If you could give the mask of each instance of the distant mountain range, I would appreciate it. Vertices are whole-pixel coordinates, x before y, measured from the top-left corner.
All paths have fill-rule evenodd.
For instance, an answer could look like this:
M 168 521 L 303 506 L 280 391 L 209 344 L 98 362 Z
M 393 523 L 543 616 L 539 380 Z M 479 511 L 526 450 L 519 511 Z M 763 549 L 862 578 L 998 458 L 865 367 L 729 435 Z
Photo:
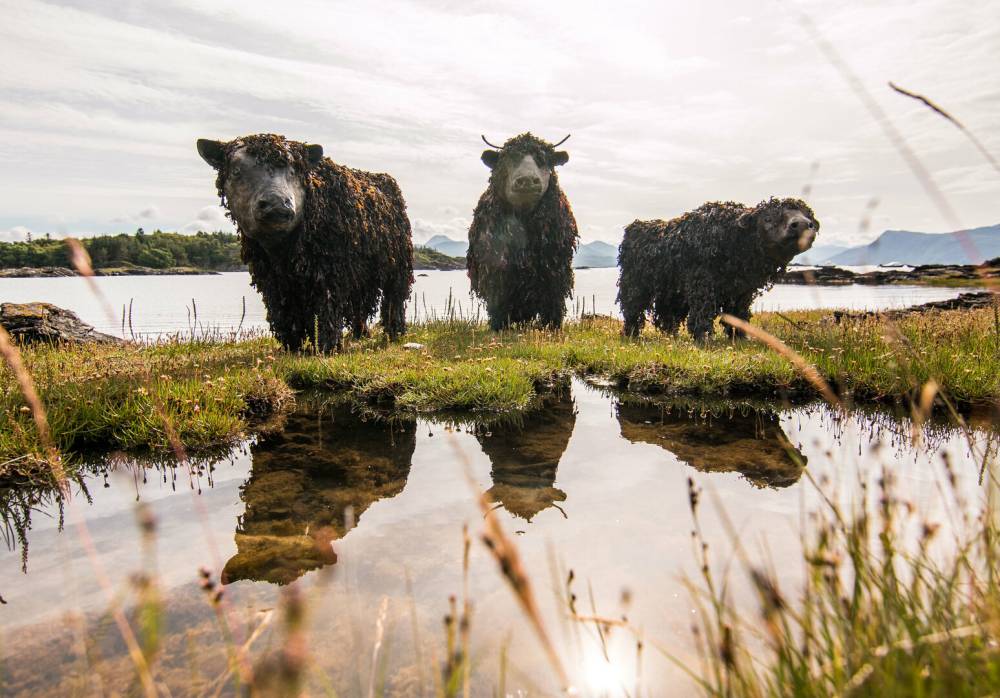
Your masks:
M 951 233 L 935 234 L 896 230 L 887 230 L 869 244 L 846 248 L 834 245 L 820 245 L 798 256 L 793 261 L 802 264 L 819 264 L 835 266 L 900 264 L 912 265 L 935 264 L 977 264 L 1000 256 L 1000 224 Z
M 438 234 L 430 238 L 423 246 L 453 257 L 465 257 L 467 252 L 468 242 L 463 240 L 454 240 L 444 235 Z
M 840 245 L 817 245 L 798 255 L 792 261 L 793 264 L 809 265 L 817 265 L 823 263 L 828 259 L 852 248 L 848 246 Z
M 840 245 L 818 245 L 796 257 L 792 263 L 813 265 L 844 266 L 899 264 L 916 266 L 926 264 L 977 264 L 1000 256 L 1000 224 L 958 232 L 937 234 L 895 230 L 887 230 L 871 243 L 852 247 Z M 613 267 L 617 265 L 617 246 L 601 241 L 580 244 L 574 262 L 574 267 Z M 434 235 L 423 246 L 453 257 L 465 257 L 468 246 L 467 240 L 455 240 L 443 235 Z
M 615 267 L 617 263 L 617 247 L 602 241 L 580 244 L 574 262 L 574 267 Z M 467 254 L 468 242 L 452 239 L 444 235 L 434 235 L 423 246 L 452 257 L 463 257 Z

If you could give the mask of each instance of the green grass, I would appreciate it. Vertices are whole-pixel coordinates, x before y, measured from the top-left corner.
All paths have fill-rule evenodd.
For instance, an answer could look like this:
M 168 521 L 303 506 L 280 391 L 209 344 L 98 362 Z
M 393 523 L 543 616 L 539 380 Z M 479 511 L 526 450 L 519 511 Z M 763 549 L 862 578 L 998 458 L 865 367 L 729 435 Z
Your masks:
M 411 350 L 378 336 L 348 344 L 343 353 L 327 356 L 283 354 L 271 339 L 258 337 L 236 341 L 171 342 L 145 346 L 71 348 L 26 348 L 23 355 L 47 410 L 56 448 L 65 453 L 92 447 L 111 449 L 170 448 L 172 428 L 184 447 L 196 449 L 232 442 L 288 400 L 291 389 L 331 389 L 356 406 L 414 413 L 448 410 L 496 414 L 530 410 L 553 384 L 571 375 L 599 377 L 626 391 L 709 397 L 812 398 L 817 392 L 785 359 L 757 341 L 727 341 L 721 335 L 701 346 L 682 334 L 673 338 L 649 330 L 636 340 L 622 338 L 617 320 L 599 317 L 570 323 L 560 332 L 527 329 L 493 333 L 481 325 L 464 321 L 441 321 L 413 327 L 403 341 L 423 345 Z M 760 315 L 754 322 L 795 349 L 841 392 L 857 401 L 911 400 L 931 380 L 956 404 L 995 403 L 1000 392 L 1000 332 L 991 309 L 917 314 L 891 323 L 879 317 L 836 324 L 823 312 Z M 0 369 L 0 462 L 42 451 L 33 421 L 9 369 Z
M 257 339 L 233 344 L 169 343 L 152 346 L 96 347 L 37 347 L 21 352 L 44 406 L 55 448 L 68 459 L 70 453 L 88 448 L 133 450 L 138 449 L 169 450 L 179 445 L 195 450 L 232 442 L 292 401 L 292 390 L 274 373 L 271 339 Z M 8 367 L 3 367 L 0 382 L 0 479 L 32 478 L 45 473 L 43 447 L 33 417 Z

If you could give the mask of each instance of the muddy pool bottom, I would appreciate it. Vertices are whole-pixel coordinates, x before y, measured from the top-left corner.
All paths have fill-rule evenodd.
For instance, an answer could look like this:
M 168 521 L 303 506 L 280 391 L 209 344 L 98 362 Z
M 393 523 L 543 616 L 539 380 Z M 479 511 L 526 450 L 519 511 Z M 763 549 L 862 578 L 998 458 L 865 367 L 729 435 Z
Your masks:
M 656 645 L 697 667 L 691 627 L 697 618 L 683 577 L 697 578 L 686 484 L 690 476 L 704 489 L 703 526 L 720 570 L 731 564 L 731 543 L 717 511 L 724 510 L 748 551 L 768 559 L 792 587 L 802 575 L 799 532 L 819 497 L 802 470 L 848 497 L 859 481 L 892 469 L 908 497 L 930 518 L 944 519 L 942 459 L 949 458 L 970 501 L 979 501 L 978 463 L 964 434 L 945 425 L 930 425 L 915 447 L 908 422 L 881 411 L 837 415 L 820 404 L 793 407 L 741 404 L 645 403 L 575 382 L 544 408 L 513 424 L 467 426 L 427 421 L 366 421 L 317 399 L 304 399 L 283 430 L 227 454 L 182 468 L 138 462 L 115 454 L 99 459 L 66 499 L 23 490 L 2 493 L 6 546 L 0 564 L 0 691 L 5 695 L 102 695 L 142 691 L 111 609 L 121 608 L 142 642 L 156 642 L 153 679 L 172 696 L 239 693 L 228 659 L 236 648 L 249 645 L 248 666 L 283 646 L 286 629 L 280 610 L 288 588 L 297 588 L 305 608 L 302 651 L 307 660 L 304 689 L 313 695 L 435 696 L 447 655 L 444 619 L 463 598 L 463 526 L 468 526 L 471 545 L 467 590 L 471 611 L 471 695 L 491 695 L 501 686 L 510 695 L 556 695 L 560 682 L 482 540 L 483 521 L 474 490 L 487 491 L 502 525 L 518 544 L 550 635 L 578 695 L 685 695 L 695 691 L 689 679 L 651 646 Z M 635 634 L 619 630 L 600 640 L 594 626 L 570 622 L 564 597 L 568 570 L 573 569 L 578 612 L 627 619 L 642 635 L 646 649 L 638 653 Z M 163 618 L 151 635 L 138 610 L 142 598 L 161 609 Z M 979 424 L 972 444 L 996 444 L 995 424 Z M 225 591 L 218 606 L 203 587 L 200 567 Z M 733 594 L 752 604 L 736 569 Z

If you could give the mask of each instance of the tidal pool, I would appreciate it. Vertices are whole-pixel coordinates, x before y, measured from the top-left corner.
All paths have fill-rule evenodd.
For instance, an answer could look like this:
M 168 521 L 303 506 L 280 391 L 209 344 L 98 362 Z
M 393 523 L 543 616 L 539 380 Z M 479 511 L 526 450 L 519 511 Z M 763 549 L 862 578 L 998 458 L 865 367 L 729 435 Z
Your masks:
M 695 687 L 659 650 L 698 667 L 691 631 L 695 611 L 683 579 L 698 576 L 692 544 L 687 478 L 703 488 L 702 525 L 720 573 L 728 568 L 738 597 L 740 574 L 720 509 L 735 528 L 745 549 L 769 562 L 792 587 L 801 574 L 800 532 L 819 498 L 809 478 L 849 495 L 859 478 L 877 478 L 884 468 L 896 474 L 901 490 L 928 519 L 946 519 L 951 501 L 942 496 L 943 458 L 949 459 L 970 502 L 978 497 L 979 462 L 971 449 L 996 448 L 997 436 L 989 418 L 967 435 L 940 423 L 927 428 L 915 447 L 909 423 L 881 410 L 838 415 L 822 405 L 653 403 L 576 382 L 523 420 L 474 425 L 448 421 L 364 420 L 319 398 L 303 398 L 280 431 L 216 458 L 196 459 L 192 468 L 138 462 L 120 454 L 103 455 L 67 498 L 23 490 L 1 493 L 7 545 L 0 554 L 0 691 L 5 695 L 92 695 L 136 691 L 135 676 L 111 608 L 121 606 L 134 627 L 140 589 L 153 589 L 163 608 L 154 678 L 175 696 L 234 694 L 226 652 L 249 641 L 251 663 L 283 643 L 282 596 L 290 587 L 300 590 L 305 603 L 305 650 L 309 658 L 308 690 L 318 696 L 332 686 L 340 696 L 431 695 L 446 657 L 444 619 L 466 595 L 471 605 L 472 695 L 490 695 L 502 680 L 509 695 L 556 695 L 559 681 L 494 561 L 480 539 L 485 524 L 475 494 L 486 492 L 503 527 L 518 546 L 550 635 L 579 695 L 656 695 L 689 695 Z M 578 612 L 615 618 L 626 615 L 645 643 L 640 655 L 632 631 L 616 630 L 601 640 L 593 626 L 570 622 L 564 593 L 571 568 Z M 200 567 L 225 586 L 218 608 L 201 585 Z M 470 541 L 468 576 L 463 575 L 464 526 Z

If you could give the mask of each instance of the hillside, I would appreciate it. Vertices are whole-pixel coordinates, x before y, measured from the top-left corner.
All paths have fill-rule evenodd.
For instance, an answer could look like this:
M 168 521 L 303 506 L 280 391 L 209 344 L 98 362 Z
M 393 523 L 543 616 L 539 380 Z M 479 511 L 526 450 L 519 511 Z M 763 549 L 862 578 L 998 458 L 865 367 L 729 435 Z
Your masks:
M 466 266 L 466 261 L 464 257 L 450 256 L 431 248 L 423 246 L 414 246 L 414 262 L 413 266 L 414 270 L 453 270 L 464 269 Z
M 940 264 L 979 264 L 989 259 L 1000 256 L 1000 224 L 958 232 L 937 234 L 895 230 L 887 230 L 870 244 L 850 248 L 822 261 L 829 265 L 868 265 L 897 263 L 911 265 Z
M 802 253 L 793 258 L 792 263 L 802 265 L 813 265 L 825 263 L 830 258 L 852 248 L 844 245 L 817 245 Z
M 233 271 L 245 269 L 240 259 L 239 236 L 230 233 L 216 232 L 211 233 L 199 232 L 193 235 L 157 231 L 147 234 L 141 228 L 133 235 L 124 234 L 97 236 L 80 240 L 90 256 L 94 268 L 126 268 L 131 266 L 158 269 L 183 267 L 211 271 Z M 0 241 L 0 269 L 58 267 L 71 268 L 65 241 L 45 236 L 26 241 L 8 243 Z

